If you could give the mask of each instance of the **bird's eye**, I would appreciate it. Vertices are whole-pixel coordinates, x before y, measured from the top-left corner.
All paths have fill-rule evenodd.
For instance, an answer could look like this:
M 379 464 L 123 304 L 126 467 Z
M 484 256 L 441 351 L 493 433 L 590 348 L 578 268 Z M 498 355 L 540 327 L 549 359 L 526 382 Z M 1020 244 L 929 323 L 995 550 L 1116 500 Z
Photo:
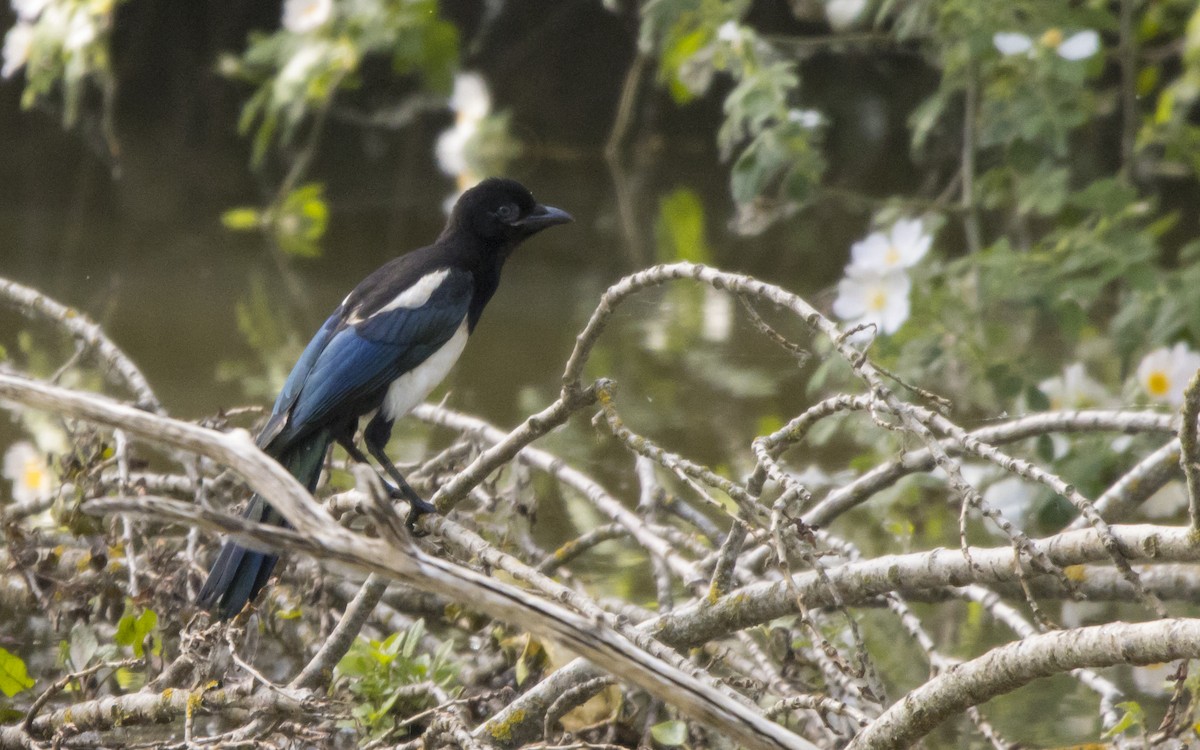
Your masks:
M 495 215 L 503 222 L 510 223 L 518 218 L 519 214 L 519 211 L 516 205 L 510 203 L 502 205 L 498 208 Z

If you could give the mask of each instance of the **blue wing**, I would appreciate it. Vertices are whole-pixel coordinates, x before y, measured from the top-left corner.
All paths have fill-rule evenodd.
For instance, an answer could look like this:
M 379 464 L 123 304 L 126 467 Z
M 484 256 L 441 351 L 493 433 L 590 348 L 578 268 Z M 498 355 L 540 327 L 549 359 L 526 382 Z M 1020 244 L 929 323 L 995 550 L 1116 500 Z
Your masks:
M 333 336 L 342 320 L 342 308 L 340 305 L 312 338 L 295 364 L 277 398 L 270 418 L 258 436 L 257 441 L 260 448 L 265 448 L 286 426 L 288 415 L 313 367 Z
M 258 440 L 281 449 L 296 439 L 337 419 L 362 416 L 354 410 L 374 408 L 373 399 L 379 397 L 392 381 L 421 363 L 450 339 L 468 314 L 473 282 L 469 273 L 454 270 L 434 291 L 427 302 L 415 308 L 399 308 L 373 313 L 363 310 L 340 310 L 325 323 L 297 362 L 277 400 L 272 418 Z

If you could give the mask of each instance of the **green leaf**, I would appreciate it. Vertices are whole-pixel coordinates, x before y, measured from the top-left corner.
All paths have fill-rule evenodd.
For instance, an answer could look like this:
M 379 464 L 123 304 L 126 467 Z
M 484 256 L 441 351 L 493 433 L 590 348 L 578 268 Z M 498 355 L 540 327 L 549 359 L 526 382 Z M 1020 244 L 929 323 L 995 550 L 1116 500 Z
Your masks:
M 0 647 L 0 691 L 10 698 L 18 693 L 33 687 L 35 681 L 28 676 L 25 664 L 21 658 Z
M 408 630 L 405 635 L 401 655 L 406 659 L 412 659 L 416 653 L 425 632 L 424 619 L 418 619 Z
M 523 686 L 529 675 L 529 669 L 524 653 L 518 659 L 514 667 L 516 683 L 518 687 Z
M 657 744 L 667 747 L 676 747 L 684 744 L 687 738 L 687 724 L 680 720 L 671 720 L 654 725 L 651 729 L 651 736 Z
M 1144 709 L 1136 702 L 1130 702 L 1117 703 L 1116 707 L 1126 711 L 1119 722 L 1101 735 L 1101 739 L 1109 739 L 1130 729 L 1136 727 L 1144 726 Z
M 146 682 L 146 676 L 141 673 L 132 671 L 123 667 L 117 669 L 115 673 L 115 678 L 119 686 L 124 690 L 131 691 L 135 691 L 141 688 Z
M 258 210 L 246 207 L 241 207 L 225 211 L 221 217 L 221 222 L 226 228 L 236 231 L 245 231 L 254 229 L 260 226 L 262 222 L 262 215 Z
M 143 658 L 145 650 L 145 641 L 157 625 L 157 613 L 151 609 L 144 610 L 140 615 L 136 616 L 127 608 L 126 614 L 119 620 L 115 640 L 118 645 L 131 647 L 138 658 Z
M 320 255 L 321 249 L 319 243 L 325 232 L 328 224 L 329 210 L 323 198 L 324 185 L 317 183 L 310 183 L 295 189 L 285 197 L 274 221 L 276 239 L 282 249 L 289 254 L 305 257 L 316 257 Z

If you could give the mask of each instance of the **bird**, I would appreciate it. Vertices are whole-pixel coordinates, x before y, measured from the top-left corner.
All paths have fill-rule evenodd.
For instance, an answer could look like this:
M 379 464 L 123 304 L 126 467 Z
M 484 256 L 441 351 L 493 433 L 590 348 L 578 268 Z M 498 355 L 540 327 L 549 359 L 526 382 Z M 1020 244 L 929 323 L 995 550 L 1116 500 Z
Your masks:
M 363 442 L 391 482 L 383 480 L 391 496 L 411 504 L 407 522 L 411 529 L 420 516 L 437 510 L 413 490 L 384 451 L 395 422 L 428 396 L 455 363 L 498 286 L 502 268 L 518 245 L 544 229 L 574 220 L 565 210 L 538 203 L 528 189 L 513 179 L 490 178 L 465 191 L 456 202 L 441 233 L 432 244 L 394 258 L 369 275 L 348 294 L 314 335 L 288 376 L 255 443 L 293 475 L 310 492 L 314 493 L 329 446 L 337 442 L 354 462 L 371 464 L 354 440 L 362 418 L 371 416 L 363 432 Z M 237 615 L 267 583 L 279 556 L 225 541 L 195 601 L 222 621 Z M 284 518 L 256 493 L 242 515 L 254 521 L 285 526 Z

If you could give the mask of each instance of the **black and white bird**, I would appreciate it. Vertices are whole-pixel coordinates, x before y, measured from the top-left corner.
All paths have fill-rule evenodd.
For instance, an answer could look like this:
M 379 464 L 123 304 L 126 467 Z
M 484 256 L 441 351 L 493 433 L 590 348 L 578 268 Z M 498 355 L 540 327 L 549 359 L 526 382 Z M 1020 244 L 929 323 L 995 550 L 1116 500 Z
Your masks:
M 355 462 L 369 463 L 354 441 L 361 417 L 373 414 L 364 431 L 365 446 L 395 484 L 387 484 L 393 496 L 410 502 L 409 523 L 436 509 L 418 496 L 384 452 L 394 423 L 427 397 L 455 363 L 498 285 L 505 260 L 522 241 L 548 227 L 573 220 L 564 210 L 536 203 L 530 191 L 514 180 L 491 178 L 465 192 L 456 203 L 443 231 L 434 243 L 394 259 L 368 276 L 346 297 L 311 340 L 288 377 L 256 442 L 313 492 L 329 445 L 337 441 Z M 278 556 L 225 542 L 198 597 L 198 604 L 225 619 L 237 614 L 268 581 Z M 256 494 L 244 514 L 255 521 L 284 524 L 282 517 Z

